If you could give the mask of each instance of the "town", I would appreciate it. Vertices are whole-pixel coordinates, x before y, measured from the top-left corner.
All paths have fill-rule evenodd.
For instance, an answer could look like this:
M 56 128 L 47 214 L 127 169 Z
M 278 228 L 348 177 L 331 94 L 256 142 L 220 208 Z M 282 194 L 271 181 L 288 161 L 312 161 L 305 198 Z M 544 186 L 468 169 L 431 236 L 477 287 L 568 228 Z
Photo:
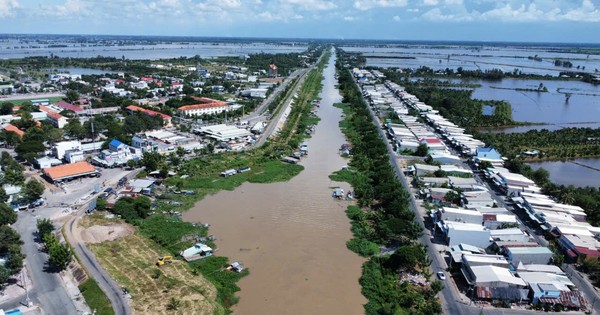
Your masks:
M 592 285 L 574 266 L 599 257 L 600 253 L 597 240 L 598 228 L 586 223 L 586 212 L 580 207 L 561 203 L 542 193 L 540 188 L 530 179 L 520 174 L 516 174 L 503 167 L 505 160 L 498 151 L 470 135 L 399 85 L 387 80 L 381 71 L 353 68 L 352 73 L 375 117 L 397 117 L 393 119 L 375 119 L 384 133 L 398 170 L 402 171 L 405 185 L 411 192 L 415 209 L 428 231 L 426 238 L 433 269 L 440 280 L 444 281 L 447 288 L 446 303 L 452 303 L 457 299 L 470 305 L 508 307 L 519 309 L 593 311 L 597 295 Z

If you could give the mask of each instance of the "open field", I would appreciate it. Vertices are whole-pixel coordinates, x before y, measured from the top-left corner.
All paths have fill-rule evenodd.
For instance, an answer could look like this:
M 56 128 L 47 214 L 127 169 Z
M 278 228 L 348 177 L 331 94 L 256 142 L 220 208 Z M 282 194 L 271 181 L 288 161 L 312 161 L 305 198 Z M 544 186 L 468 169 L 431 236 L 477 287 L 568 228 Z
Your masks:
M 215 287 L 200 275 L 194 275 L 190 269 L 187 262 L 176 260 L 159 268 L 154 265 L 157 257 L 169 254 L 160 250 L 156 244 L 137 234 L 89 246 L 105 268 L 120 285 L 128 289 L 132 297 L 131 306 L 134 314 L 225 314 L 224 310 L 215 302 L 217 293 Z M 172 303 L 173 298 L 180 303 Z M 178 304 L 175 310 L 173 308 L 174 304 Z
M 17 106 L 18 106 L 27 101 L 29 101 L 39 99 L 48 99 L 50 104 L 55 103 L 63 99 L 62 97 L 45 97 L 42 96 L 38 97 L 33 97 L 21 99 L 11 100 L 4 100 L 0 98 L 0 105 L 4 103 L 10 102 Z

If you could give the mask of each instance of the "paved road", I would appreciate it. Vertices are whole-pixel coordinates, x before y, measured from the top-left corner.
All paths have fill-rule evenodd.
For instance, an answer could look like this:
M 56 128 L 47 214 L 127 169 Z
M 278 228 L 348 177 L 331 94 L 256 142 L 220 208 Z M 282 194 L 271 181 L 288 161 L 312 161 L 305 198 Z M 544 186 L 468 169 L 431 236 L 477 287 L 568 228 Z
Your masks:
M 268 106 L 274 99 L 280 93 L 296 78 L 304 75 L 309 69 L 298 69 L 289 76 L 277 87 L 273 91 L 267 98 L 263 100 L 259 106 L 252 112 L 239 119 L 244 120 L 251 122 L 262 116 L 265 112 Z
M 461 314 L 471 314 L 475 315 L 480 314 L 482 310 L 486 315 L 521 314 L 528 314 L 532 311 L 491 308 L 487 308 L 483 309 L 474 305 L 468 305 L 469 301 L 463 299 L 452 279 L 448 279 L 444 284 L 444 288 L 438 295 L 442 305 L 443 312 L 450 315 Z M 388 140 L 382 127 L 380 120 L 370 106 L 367 106 L 374 124 L 378 130 L 381 138 L 385 143 L 388 150 L 389 159 L 398 179 L 410 196 L 409 207 L 415 213 L 416 221 L 424 227 L 424 210 L 418 206 L 413 193 L 411 193 L 411 187 L 401 169 L 400 161 L 396 158 L 397 154 L 395 153 L 391 144 Z M 447 265 L 442 256 L 436 250 L 434 244 L 432 244 L 430 235 L 424 230 L 425 234 L 418 240 L 423 244 L 427 245 L 428 255 L 432 262 L 430 266 L 430 271 L 434 274 L 439 271 L 444 271 Z M 368 104 L 367 100 L 363 98 L 363 101 Z M 355 85 L 360 89 L 355 81 Z
M 20 234 L 23 242 L 22 251 L 27 256 L 25 260 L 33 286 L 29 293 L 31 299 L 34 304 L 40 304 L 45 314 L 77 314 L 77 310 L 73 302 L 69 296 L 58 274 L 48 270 L 48 255 L 40 250 L 36 241 L 36 221 L 37 217 L 31 212 L 21 212 L 17 221 L 13 226 Z M 9 309 L 15 308 L 24 302 L 24 297 L 20 299 L 11 301 L 1 305 L 0 308 Z
M 84 266 L 87 271 L 89 276 L 95 279 L 101 289 L 106 295 L 110 301 L 113 309 L 116 315 L 127 315 L 131 313 L 127 300 L 120 287 L 108 274 L 101 266 L 93 254 L 81 240 L 78 234 L 75 230 L 78 222 L 85 213 L 85 207 L 82 207 L 76 215 L 67 222 L 64 230 L 66 239 L 73 248 L 75 254 L 79 259 L 80 263 Z

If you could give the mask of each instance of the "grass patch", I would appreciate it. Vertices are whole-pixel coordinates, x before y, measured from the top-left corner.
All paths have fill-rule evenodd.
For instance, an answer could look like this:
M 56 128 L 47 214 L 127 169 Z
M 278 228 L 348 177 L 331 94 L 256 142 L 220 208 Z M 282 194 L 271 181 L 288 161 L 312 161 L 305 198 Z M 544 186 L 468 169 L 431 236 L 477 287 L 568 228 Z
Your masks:
M 0 105 L 6 103 L 12 103 L 17 106 L 19 106 L 25 102 L 28 101 L 42 99 L 48 99 L 50 104 L 56 103 L 57 102 L 63 99 L 63 97 L 38 97 L 36 98 L 27 98 L 15 100 L 5 101 L 0 101 Z
M 342 182 L 352 183 L 353 179 L 355 178 L 355 174 L 352 170 L 347 169 L 336 171 L 330 175 L 329 174 L 329 178 L 333 181 Z
M 100 288 L 95 280 L 90 278 L 80 285 L 79 288 L 86 302 L 89 306 L 92 311 L 95 311 L 95 314 L 100 315 L 115 315 L 114 311 L 112 308 L 110 301 L 104 293 Z

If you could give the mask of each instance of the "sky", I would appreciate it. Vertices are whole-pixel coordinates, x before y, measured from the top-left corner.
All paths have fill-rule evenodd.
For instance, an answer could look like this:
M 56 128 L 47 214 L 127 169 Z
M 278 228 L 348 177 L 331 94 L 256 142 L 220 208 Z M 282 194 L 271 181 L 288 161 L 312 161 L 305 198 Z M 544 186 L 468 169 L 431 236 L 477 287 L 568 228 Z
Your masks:
M 600 0 L 318 0 L 0 0 L 0 33 L 82 34 L 247 37 L 424 40 L 463 40 L 486 41 L 600 43 Z

